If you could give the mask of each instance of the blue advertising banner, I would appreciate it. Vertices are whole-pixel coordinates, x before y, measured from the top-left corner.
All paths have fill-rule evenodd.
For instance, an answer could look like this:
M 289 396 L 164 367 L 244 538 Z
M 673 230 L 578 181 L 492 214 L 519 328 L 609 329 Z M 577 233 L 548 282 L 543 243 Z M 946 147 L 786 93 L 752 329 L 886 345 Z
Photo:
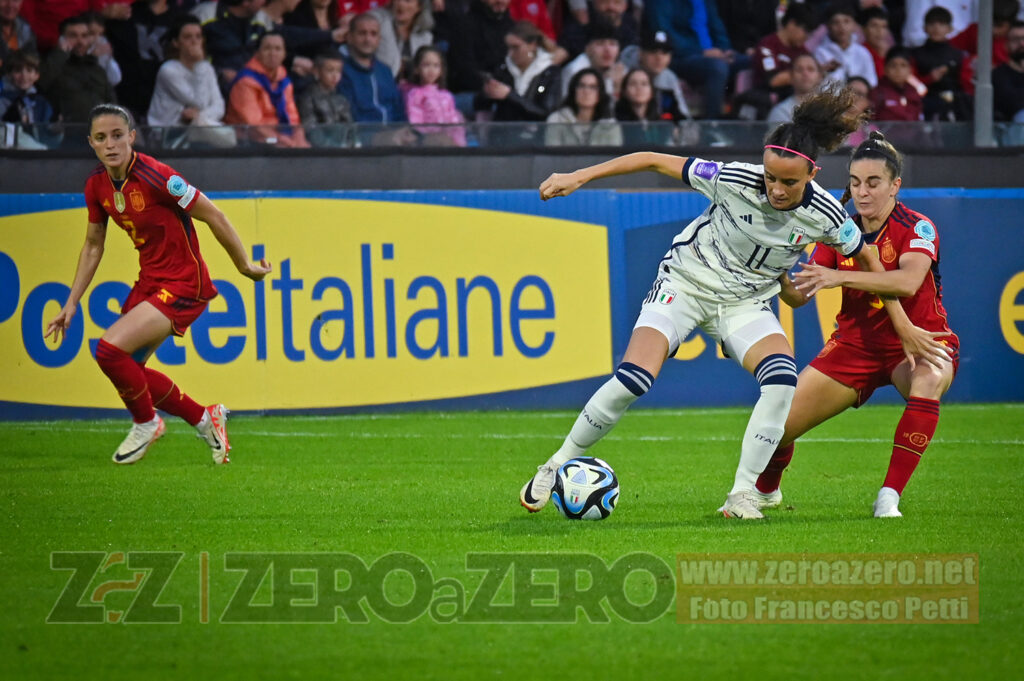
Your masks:
M 639 307 L 675 234 L 708 204 L 695 192 L 633 192 L 588 190 L 544 203 L 531 191 L 267 192 L 212 194 L 257 257 L 264 255 L 275 264 L 274 274 L 257 284 L 240 276 L 204 225 L 198 225 L 203 252 L 220 293 L 184 338 L 168 340 L 151 360 L 195 394 L 211 393 L 237 411 L 270 412 L 430 408 L 579 407 L 620 361 Z M 117 396 L 91 358 L 98 338 L 113 323 L 138 271 L 130 241 L 111 228 L 103 261 L 64 342 L 57 347 L 42 341 L 43 328 L 64 303 L 85 232 L 86 215 L 81 195 L 0 195 L 0 419 L 90 415 L 120 408 Z M 934 221 L 941 237 L 940 269 L 945 305 L 962 345 L 961 368 L 947 399 L 953 401 L 1024 400 L 1024 263 L 1012 245 L 1024 190 L 903 190 L 901 200 Z M 747 405 L 757 397 L 757 383 L 699 332 L 669 361 L 643 406 Z M 795 312 L 784 305 L 777 309 L 802 367 L 815 356 L 832 330 L 840 293 L 833 289 Z M 896 401 L 892 388 L 877 393 L 876 401 Z

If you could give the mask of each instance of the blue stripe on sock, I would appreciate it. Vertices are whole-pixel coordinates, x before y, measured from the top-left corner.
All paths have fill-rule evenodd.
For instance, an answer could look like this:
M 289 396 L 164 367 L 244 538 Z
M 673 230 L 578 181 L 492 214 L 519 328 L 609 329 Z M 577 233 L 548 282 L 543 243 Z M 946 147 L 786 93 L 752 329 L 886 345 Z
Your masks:
M 615 373 L 615 377 L 628 389 L 635 395 L 639 397 L 645 394 L 650 388 L 653 383 L 654 378 L 650 373 L 641 367 L 631 363 L 624 362 L 620 364 Z
M 792 357 L 784 354 L 774 354 L 766 357 L 761 361 L 755 370 L 754 374 L 760 385 L 784 385 L 797 386 L 797 375 L 795 362 Z

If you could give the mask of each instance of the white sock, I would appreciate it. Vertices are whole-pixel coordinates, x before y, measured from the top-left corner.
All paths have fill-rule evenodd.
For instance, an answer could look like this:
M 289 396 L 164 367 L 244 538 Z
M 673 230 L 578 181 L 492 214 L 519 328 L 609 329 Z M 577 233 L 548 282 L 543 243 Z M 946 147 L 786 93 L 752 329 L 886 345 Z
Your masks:
M 200 422 L 195 425 L 195 428 L 202 429 L 208 426 L 210 421 L 210 416 L 208 411 L 204 410 L 204 412 Z
M 548 463 L 559 466 L 571 459 L 584 455 L 588 448 L 595 444 L 612 429 L 632 403 L 640 397 L 633 392 L 617 377 L 613 376 L 594 393 L 578 417 L 560 449 L 549 459 Z
M 776 384 L 770 384 L 761 386 L 761 395 L 753 410 L 743 437 L 740 460 L 730 494 L 743 490 L 752 490 L 758 477 L 764 471 L 783 435 L 785 423 L 795 391 L 795 386 Z

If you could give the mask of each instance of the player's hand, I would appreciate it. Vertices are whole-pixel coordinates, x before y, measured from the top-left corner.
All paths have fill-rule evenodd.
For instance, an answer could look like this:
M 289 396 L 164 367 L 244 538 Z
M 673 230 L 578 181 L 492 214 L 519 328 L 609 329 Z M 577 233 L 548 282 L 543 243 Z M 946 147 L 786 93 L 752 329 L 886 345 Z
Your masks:
M 917 358 L 922 360 L 941 370 L 951 361 L 952 350 L 946 345 L 942 343 L 937 339 L 950 335 L 946 332 L 930 332 L 911 324 L 908 329 L 902 330 L 899 334 L 905 355 L 910 365 L 911 370 L 916 368 Z
M 584 184 L 583 180 L 578 176 L 578 172 L 564 174 L 558 173 L 551 174 L 540 186 L 540 198 L 545 201 L 552 198 L 560 196 L 567 196 Z
M 245 268 L 240 269 L 240 273 L 249 278 L 255 281 L 259 281 L 272 271 L 272 264 L 265 258 L 257 262 L 248 262 Z
M 810 263 L 801 263 L 801 270 L 794 273 L 795 288 L 808 298 L 813 296 L 822 289 L 833 288 L 840 285 L 837 270 Z
M 71 321 L 77 310 L 77 305 L 73 306 L 66 305 L 53 320 L 48 323 L 43 339 L 49 338 L 53 334 L 54 345 L 59 345 L 66 334 L 66 330 L 70 325 Z

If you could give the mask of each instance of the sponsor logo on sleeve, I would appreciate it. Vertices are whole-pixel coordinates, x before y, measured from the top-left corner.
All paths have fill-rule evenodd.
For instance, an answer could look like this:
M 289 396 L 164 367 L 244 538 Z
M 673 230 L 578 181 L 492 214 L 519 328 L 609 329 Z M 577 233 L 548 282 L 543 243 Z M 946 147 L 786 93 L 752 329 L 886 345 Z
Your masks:
M 924 239 L 912 239 L 909 244 L 910 248 L 916 248 L 925 250 L 935 256 L 935 247 L 932 242 Z
M 693 174 L 698 177 L 708 180 L 712 179 L 719 173 L 719 164 L 707 161 L 702 161 L 695 164 L 693 171 Z
M 935 240 L 936 234 L 934 227 L 928 222 L 924 220 L 920 220 L 915 226 L 914 231 L 920 237 L 930 242 Z

